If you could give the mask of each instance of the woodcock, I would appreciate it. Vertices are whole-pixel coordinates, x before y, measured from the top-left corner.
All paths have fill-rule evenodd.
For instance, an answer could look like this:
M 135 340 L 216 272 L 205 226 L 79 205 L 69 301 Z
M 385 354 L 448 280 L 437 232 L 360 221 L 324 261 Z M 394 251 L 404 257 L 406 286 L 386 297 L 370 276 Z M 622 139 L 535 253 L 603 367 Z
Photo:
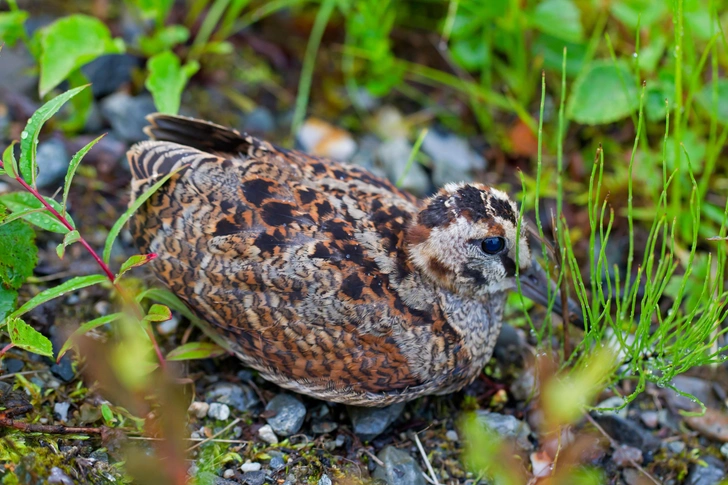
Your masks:
M 198 314 L 225 336 L 240 359 L 267 379 L 283 387 L 326 400 L 364 406 L 380 406 L 431 394 L 447 394 L 472 382 L 490 358 L 501 327 L 506 294 L 516 286 L 516 250 L 518 246 L 523 293 L 543 303 L 550 282 L 537 264 L 533 263 L 525 229 L 517 240 L 518 207 L 504 192 L 479 184 L 450 184 L 423 202 L 362 168 L 279 148 L 231 129 L 198 120 L 158 114 L 150 116 L 146 132 L 153 140 L 136 144 L 128 154 L 133 175 L 132 199 L 140 195 L 161 177 L 184 166 L 139 209 L 130 225 L 140 251 L 159 255 L 151 263 L 157 276 Z

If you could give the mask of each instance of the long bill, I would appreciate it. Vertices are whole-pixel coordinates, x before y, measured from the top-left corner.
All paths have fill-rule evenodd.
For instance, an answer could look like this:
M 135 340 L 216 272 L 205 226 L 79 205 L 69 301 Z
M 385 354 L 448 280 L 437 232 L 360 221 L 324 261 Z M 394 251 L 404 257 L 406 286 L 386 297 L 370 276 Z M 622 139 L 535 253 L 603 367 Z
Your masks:
M 553 311 L 558 314 L 565 320 L 581 328 L 585 328 L 582 310 L 579 304 L 569 297 L 566 310 L 566 313 L 563 307 L 561 293 L 554 283 L 549 277 L 537 261 L 533 260 L 530 268 L 522 272 L 519 276 L 522 294 L 537 303 L 548 308 L 548 303 L 549 286 L 551 289 L 551 294 L 555 296 Z

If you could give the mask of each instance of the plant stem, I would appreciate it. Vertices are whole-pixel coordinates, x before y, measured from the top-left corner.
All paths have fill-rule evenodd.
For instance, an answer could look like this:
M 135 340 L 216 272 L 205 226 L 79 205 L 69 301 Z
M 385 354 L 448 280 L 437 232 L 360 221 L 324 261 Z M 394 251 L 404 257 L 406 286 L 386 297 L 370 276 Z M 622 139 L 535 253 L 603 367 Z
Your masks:
M 115 281 L 115 277 L 109 266 L 104 262 L 85 239 L 79 235 L 78 241 L 88 252 L 95 260 L 107 277 L 114 288 L 126 303 L 130 305 L 139 320 L 143 320 L 143 314 L 137 302 L 127 294 L 127 292 Z M 62 224 L 70 231 L 75 230 L 66 217 L 62 215 L 48 203 L 42 195 L 34 188 L 27 184 L 23 178 L 18 174 L 14 178 L 26 191 L 30 193 Z M 166 362 L 159 346 L 150 328 L 146 328 L 146 332 L 152 343 L 161 367 L 166 369 Z M 4 169 L 4 164 L 0 159 L 0 169 Z

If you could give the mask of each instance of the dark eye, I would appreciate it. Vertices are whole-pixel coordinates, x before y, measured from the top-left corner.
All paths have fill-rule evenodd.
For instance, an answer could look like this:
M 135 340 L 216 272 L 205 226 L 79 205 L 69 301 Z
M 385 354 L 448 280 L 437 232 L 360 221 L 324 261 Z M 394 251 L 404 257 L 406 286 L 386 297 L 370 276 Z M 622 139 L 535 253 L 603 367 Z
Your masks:
M 484 239 L 481 244 L 481 248 L 484 253 L 489 254 L 496 254 L 502 251 L 505 247 L 505 242 L 504 238 L 500 237 L 490 237 Z

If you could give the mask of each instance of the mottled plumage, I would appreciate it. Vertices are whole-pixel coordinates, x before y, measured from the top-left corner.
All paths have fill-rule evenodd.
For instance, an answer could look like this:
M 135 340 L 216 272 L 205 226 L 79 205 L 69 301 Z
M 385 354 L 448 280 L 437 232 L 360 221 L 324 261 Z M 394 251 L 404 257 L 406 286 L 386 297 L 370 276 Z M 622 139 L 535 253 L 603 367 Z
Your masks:
M 217 125 L 180 117 L 154 115 L 146 132 L 155 140 L 137 144 L 128 153 L 133 175 L 132 197 L 138 196 L 162 175 L 184 165 L 133 217 L 130 229 L 141 252 L 159 254 L 151 264 L 158 277 L 199 315 L 220 331 L 233 345 L 240 359 L 280 386 L 322 399 L 359 405 L 383 405 L 424 395 L 450 393 L 473 381 L 490 357 L 501 325 L 506 291 L 515 287 L 515 250 L 519 243 L 522 273 L 532 265 L 525 232 L 516 242 L 517 207 L 505 193 L 479 184 L 449 185 L 423 202 L 362 168 L 283 149 Z M 484 251 L 505 242 L 503 250 L 491 255 Z

